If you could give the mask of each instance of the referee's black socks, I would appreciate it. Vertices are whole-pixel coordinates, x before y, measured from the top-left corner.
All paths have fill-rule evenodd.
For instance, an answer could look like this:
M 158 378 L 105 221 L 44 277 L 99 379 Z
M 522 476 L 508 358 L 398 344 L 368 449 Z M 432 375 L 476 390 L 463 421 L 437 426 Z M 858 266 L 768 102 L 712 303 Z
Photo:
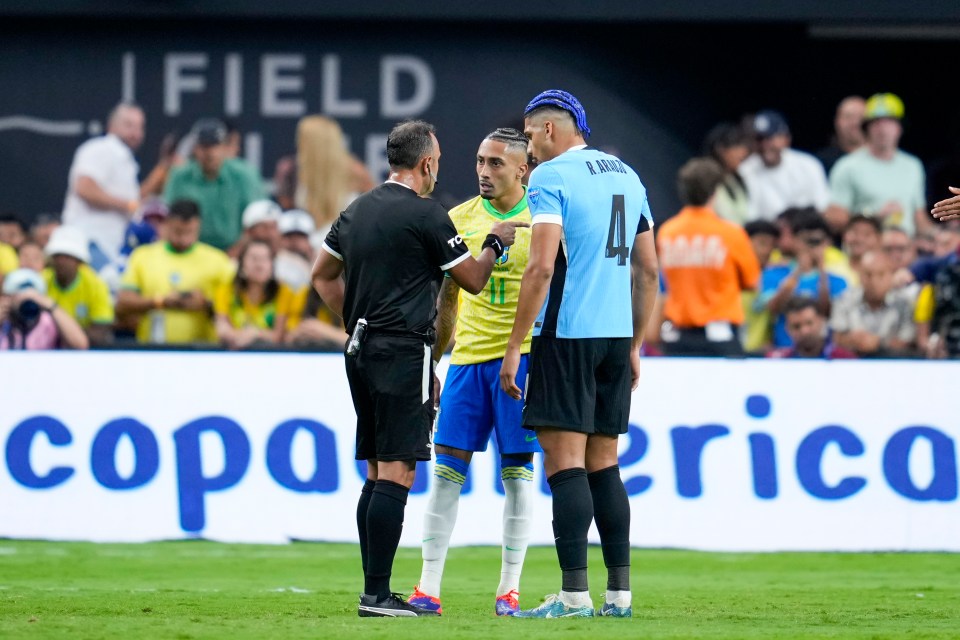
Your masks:
M 367 515 L 370 502 L 372 497 L 375 481 L 367 479 L 363 486 L 358 504 L 356 517 L 357 517 L 358 534 L 361 552 L 362 567 L 365 575 L 367 570 L 368 555 L 367 532 Z
M 378 601 L 390 595 L 390 578 L 394 559 L 401 535 L 409 488 L 387 480 L 377 480 L 373 488 L 366 519 L 367 557 L 365 572 L 365 594 L 377 596 Z
M 630 569 L 630 503 L 621 478 L 618 464 L 604 469 L 588 474 L 589 486 L 593 501 L 593 513 L 600 537 L 604 562 L 608 572 L 607 591 L 630 591 L 629 573 Z
M 594 515 L 594 505 L 585 468 L 570 468 L 558 472 L 547 478 L 552 492 L 553 524 L 557 553 L 562 572 L 562 590 L 568 592 L 581 592 L 588 591 L 587 569 L 587 539 L 589 527 Z

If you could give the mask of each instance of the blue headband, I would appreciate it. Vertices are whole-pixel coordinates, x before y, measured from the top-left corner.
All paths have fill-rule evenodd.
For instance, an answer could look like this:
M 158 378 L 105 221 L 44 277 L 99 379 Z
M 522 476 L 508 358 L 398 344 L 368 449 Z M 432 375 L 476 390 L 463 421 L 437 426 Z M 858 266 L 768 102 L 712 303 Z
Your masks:
M 585 137 L 589 136 L 591 131 L 587 124 L 585 111 L 582 105 L 576 97 L 566 91 L 560 90 L 547 90 L 535 96 L 526 107 L 524 111 L 525 116 L 534 110 L 541 107 L 548 106 L 554 106 L 566 111 L 572 115 L 579 130 Z

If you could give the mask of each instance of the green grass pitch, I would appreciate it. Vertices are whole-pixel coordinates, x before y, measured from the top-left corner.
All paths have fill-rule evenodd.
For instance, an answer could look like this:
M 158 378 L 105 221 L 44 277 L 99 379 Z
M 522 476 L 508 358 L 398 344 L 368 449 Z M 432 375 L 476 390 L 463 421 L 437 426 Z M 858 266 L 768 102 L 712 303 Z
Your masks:
M 499 575 L 499 548 L 489 547 L 454 548 L 449 555 L 443 598 L 445 614 L 441 619 L 359 619 L 355 611 L 360 586 L 358 548 L 353 545 L 296 543 L 282 546 L 231 545 L 197 541 L 121 545 L 0 540 L 0 637 L 4 640 L 63 638 L 72 639 L 321 639 L 354 640 L 363 638 L 406 639 L 515 638 L 525 640 L 574 638 L 659 639 L 843 638 L 871 640 L 960 637 L 960 554 L 728 554 L 662 550 L 635 550 L 633 556 L 634 619 L 529 620 L 497 619 L 492 614 L 493 594 Z M 559 587 L 559 573 L 553 548 L 537 547 L 528 552 L 520 602 L 528 608 Z M 408 594 L 419 575 L 419 549 L 399 550 L 392 588 Z M 606 579 L 598 548 L 590 548 L 592 597 L 599 603 Z

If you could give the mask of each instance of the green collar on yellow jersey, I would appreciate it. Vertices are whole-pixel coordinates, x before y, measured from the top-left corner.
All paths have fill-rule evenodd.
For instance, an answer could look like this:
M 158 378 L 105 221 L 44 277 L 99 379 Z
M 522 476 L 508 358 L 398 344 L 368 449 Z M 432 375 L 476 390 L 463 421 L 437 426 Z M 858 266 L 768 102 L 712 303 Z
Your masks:
M 499 212 L 487 199 L 482 199 L 482 205 L 486 212 L 500 220 L 508 219 L 515 216 L 528 207 L 527 198 L 527 187 L 523 186 L 524 194 L 518 203 L 509 211 L 505 213 Z
M 189 248 L 183 251 L 178 251 L 173 248 L 169 241 L 164 241 L 164 247 L 166 251 L 174 255 L 182 256 L 191 253 L 197 245 L 197 243 L 192 244 Z

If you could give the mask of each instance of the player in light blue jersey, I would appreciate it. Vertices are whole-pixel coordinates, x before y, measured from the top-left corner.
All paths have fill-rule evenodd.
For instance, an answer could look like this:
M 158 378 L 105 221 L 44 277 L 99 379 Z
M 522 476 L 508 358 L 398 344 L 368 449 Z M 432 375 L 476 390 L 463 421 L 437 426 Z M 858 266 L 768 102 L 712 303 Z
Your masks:
M 639 346 L 657 295 L 658 268 L 647 192 L 634 171 L 617 157 L 586 146 L 585 139 L 590 133 L 584 109 L 576 98 L 565 91 L 551 90 L 538 95 L 525 107 L 525 133 L 537 165 L 530 178 L 528 198 L 533 224 L 528 265 L 522 279 L 516 318 L 501 369 L 501 386 L 511 397 L 522 397 L 516 381 L 522 342 L 532 324 L 534 332 L 525 401 L 523 427 L 535 430 L 545 454 L 544 465 L 553 496 L 553 524 L 563 588 L 538 608 L 519 612 L 517 617 L 566 617 L 595 615 L 587 584 L 587 532 L 595 518 L 608 574 L 606 599 L 597 614 L 624 617 L 632 615 L 629 575 L 630 504 L 618 470 L 617 437 L 627 431 L 631 393 L 639 381 Z

